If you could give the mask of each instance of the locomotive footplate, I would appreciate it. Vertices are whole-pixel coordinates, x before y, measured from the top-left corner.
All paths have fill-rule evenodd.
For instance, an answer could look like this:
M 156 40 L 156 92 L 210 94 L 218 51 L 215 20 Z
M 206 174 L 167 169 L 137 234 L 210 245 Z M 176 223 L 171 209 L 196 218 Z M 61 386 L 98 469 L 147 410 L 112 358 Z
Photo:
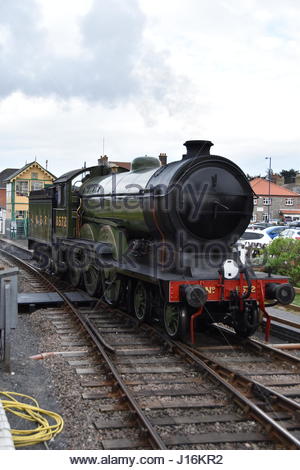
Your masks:
M 257 328 L 259 320 L 259 309 L 266 320 L 265 338 L 268 342 L 270 333 L 271 319 L 265 307 L 276 305 L 278 303 L 285 305 L 291 303 L 294 297 L 294 288 L 287 282 L 287 278 L 277 275 L 270 276 L 266 273 L 258 272 L 255 276 L 246 280 L 241 272 L 238 279 L 224 279 L 221 274 L 218 279 L 202 280 L 191 280 L 169 281 L 169 303 L 177 303 L 186 300 L 189 305 L 193 305 L 192 300 L 193 293 L 190 288 L 194 286 L 195 301 L 199 300 L 197 310 L 192 313 L 190 317 L 190 336 L 193 344 L 195 340 L 196 320 L 202 316 L 209 316 L 216 321 L 219 313 L 223 314 L 228 311 L 228 324 L 234 327 L 237 333 L 243 336 L 250 336 Z M 265 304 L 266 298 L 273 303 Z M 215 306 L 218 306 L 219 311 L 214 312 Z
M 215 279 L 203 280 L 194 280 L 196 279 L 175 281 L 171 280 L 169 283 L 169 302 L 181 302 L 180 293 L 180 289 L 182 285 L 200 285 L 204 287 L 208 295 L 207 301 L 217 301 L 230 300 L 232 291 L 235 291 L 239 294 L 243 294 L 247 292 L 248 286 L 246 280 L 243 278 L 231 280 L 226 280 Z M 249 298 L 252 299 L 257 299 L 260 294 L 259 292 L 261 288 L 265 289 L 266 285 L 271 283 L 280 284 L 287 284 L 287 279 L 279 275 L 273 275 L 269 277 L 267 273 L 257 272 L 255 278 L 251 278 L 251 292 Z

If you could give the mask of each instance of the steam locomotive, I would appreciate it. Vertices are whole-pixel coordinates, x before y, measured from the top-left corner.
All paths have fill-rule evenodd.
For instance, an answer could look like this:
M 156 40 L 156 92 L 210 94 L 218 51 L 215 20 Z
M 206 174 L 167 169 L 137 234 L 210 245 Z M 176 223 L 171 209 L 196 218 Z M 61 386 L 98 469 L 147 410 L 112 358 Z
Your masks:
M 53 185 L 43 190 L 31 192 L 29 206 L 29 244 L 41 266 L 65 277 L 76 287 L 82 286 L 91 296 L 102 297 L 111 305 L 121 304 L 141 322 L 159 320 L 171 338 L 184 338 L 189 332 L 193 342 L 197 330 L 215 322 L 231 325 L 239 336 L 246 337 L 256 332 L 262 314 L 266 315 L 268 328 L 270 322 L 265 306 L 265 298 L 275 303 L 288 304 L 294 299 L 294 291 L 287 278 L 262 272 L 255 272 L 246 259 L 242 262 L 236 242 L 249 224 L 253 208 L 253 192 L 245 175 L 239 167 L 227 158 L 210 154 L 211 141 L 191 140 L 185 143 L 186 153 L 181 160 L 162 165 L 159 159 L 147 156 L 133 159 L 130 172 L 116 172 L 102 159 L 97 166 L 70 171 L 55 180 Z

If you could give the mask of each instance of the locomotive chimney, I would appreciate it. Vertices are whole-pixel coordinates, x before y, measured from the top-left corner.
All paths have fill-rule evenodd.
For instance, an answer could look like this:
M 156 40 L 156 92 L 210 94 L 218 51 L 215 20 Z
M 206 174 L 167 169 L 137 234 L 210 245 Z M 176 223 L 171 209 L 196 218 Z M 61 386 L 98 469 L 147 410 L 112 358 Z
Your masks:
M 189 140 L 184 143 L 185 147 L 186 145 L 187 152 L 184 156 L 183 154 L 183 159 L 187 159 L 201 156 L 202 155 L 210 155 L 210 147 L 214 144 L 210 141 L 206 140 Z
M 167 163 L 167 157 L 166 153 L 160 153 L 159 158 L 161 165 L 161 166 L 165 166 Z

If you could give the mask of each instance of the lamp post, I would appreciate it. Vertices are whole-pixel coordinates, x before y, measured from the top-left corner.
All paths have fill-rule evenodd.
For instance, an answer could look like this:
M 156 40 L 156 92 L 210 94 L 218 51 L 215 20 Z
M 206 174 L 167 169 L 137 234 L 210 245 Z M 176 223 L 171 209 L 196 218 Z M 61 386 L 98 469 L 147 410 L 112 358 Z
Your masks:
M 271 197 L 270 199 L 271 189 L 271 157 L 266 157 L 264 158 L 269 160 L 268 181 L 269 179 L 269 195 L 268 212 L 267 221 L 269 224 L 270 218 L 270 205 Z

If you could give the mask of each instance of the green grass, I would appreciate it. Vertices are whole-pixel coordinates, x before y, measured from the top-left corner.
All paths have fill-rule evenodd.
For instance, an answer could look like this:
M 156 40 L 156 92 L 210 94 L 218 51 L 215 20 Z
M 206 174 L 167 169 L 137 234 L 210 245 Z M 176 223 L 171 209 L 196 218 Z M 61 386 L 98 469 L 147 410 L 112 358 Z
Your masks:
M 300 294 L 296 294 L 295 298 L 293 302 L 293 304 L 300 306 Z

